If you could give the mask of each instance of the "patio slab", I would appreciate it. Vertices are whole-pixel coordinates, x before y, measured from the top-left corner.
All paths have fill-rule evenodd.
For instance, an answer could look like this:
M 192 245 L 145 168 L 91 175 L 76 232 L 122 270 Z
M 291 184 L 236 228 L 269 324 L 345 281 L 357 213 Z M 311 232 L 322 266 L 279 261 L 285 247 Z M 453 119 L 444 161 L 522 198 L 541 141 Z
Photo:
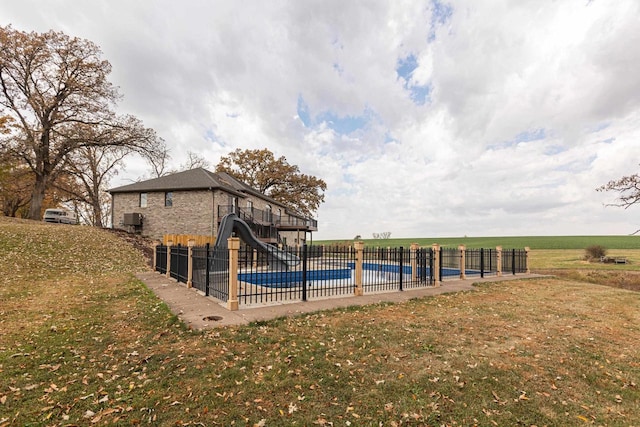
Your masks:
M 506 275 L 499 277 L 472 278 L 464 280 L 446 280 L 438 286 L 400 291 L 371 294 L 360 296 L 344 296 L 300 302 L 294 302 L 241 305 L 238 311 L 229 311 L 224 304 L 212 297 L 207 297 L 201 292 L 155 271 L 139 272 L 136 277 L 140 280 L 162 300 L 167 304 L 171 311 L 191 328 L 197 330 L 236 325 L 240 325 L 282 317 L 343 307 L 358 306 L 387 302 L 398 303 L 412 299 L 448 293 L 474 290 L 477 283 L 525 279 L 543 276 L 535 274 Z

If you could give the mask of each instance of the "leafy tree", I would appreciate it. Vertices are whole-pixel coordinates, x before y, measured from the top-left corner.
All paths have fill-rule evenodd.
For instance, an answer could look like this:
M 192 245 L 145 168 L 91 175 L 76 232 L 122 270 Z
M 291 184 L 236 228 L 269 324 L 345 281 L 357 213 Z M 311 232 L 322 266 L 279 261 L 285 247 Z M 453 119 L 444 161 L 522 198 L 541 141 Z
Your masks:
M 61 32 L 29 33 L 18 31 L 10 27 L 0 27 L 0 115 L 7 115 L 14 124 L 9 134 L 2 137 L 2 142 L 7 148 L 6 152 L 28 166 L 33 176 L 28 217 L 32 219 L 39 219 L 45 194 L 60 175 L 67 172 L 70 164 L 81 154 L 81 150 L 88 147 L 121 147 L 153 157 L 163 150 L 164 144 L 152 129 L 145 128 L 139 120 L 132 116 L 119 116 L 112 110 L 120 96 L 116 88 L 107 79 L 111 69 L 109 62 L 101 58 L 101 51 L 93 42 L 83 39 L 70 37 Z
M 21 163 L 15 159 L 6 157 L 0 154 L 0 211 L 6 216 L 26 218 L 28 216 L 30 199 L 30 192 L 34 183 L 33 175 L 27 165 Z M 50 187 L 47 191 L 43 200 L 42 207 L 44 209 L 52 207 L 56 207 L 65 202 L 69 199 L 68 193 L 61 188 L 64 187 L 70 187 L 68 176 L 62 175 L 57 177 L 55 186 Z
M 11 117 L 9 116 L 0 116 L 0 134 L 6 134 L 10 133 L 10 129 L 9 128 L 11 121 Z
M 28 168 L 13 161 L 9 161 L 3 158 L 0 162 L 0 209 L 5 216 L 16 217 L 29 203 L 29 191 L 33 184 L 32 177 Z
M 238 149 L 221 158 L 216 168 L 217 172 L 226 172 L 266 195 L 282 203 L 294 211 L 310 218 L 324 200 L 324 193 L 327 184 L 321 179 L 301 173 L 298 166 L 289 164 L 284 156 L 277 159 L 271 151 L 266 149 L 244 150 Z

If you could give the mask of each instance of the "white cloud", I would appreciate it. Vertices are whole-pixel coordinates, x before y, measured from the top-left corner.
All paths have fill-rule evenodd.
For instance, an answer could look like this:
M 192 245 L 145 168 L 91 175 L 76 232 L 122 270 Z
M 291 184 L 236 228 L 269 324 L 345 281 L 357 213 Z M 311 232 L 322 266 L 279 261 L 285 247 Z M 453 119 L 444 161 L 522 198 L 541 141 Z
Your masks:
M 215 164 L 219 157 L 237 148 L 268 148 L 328 183 L 326 201 L 318 213 L 320 231 L 314 238 L 349 238 L 384 231 L 400 236 L 627 233 L 637 229 L 637 209 L 603 208 L 615 195 L 596 192 L 595 187 L 620 176 L 637 172 L 640 161 L 640 49 L 640 4 L 634 0 L 610 2 L 575 0 L 556 2 L 490 0 L 367 2 L 332 1 L 313 3 L 287 0 L 238 2 L 102 1 L 58 0 L 45 2 L 0 0 L 1 24 L 29 31 L 59 30 L 97 42 L 113 66 L 112 80 L 124 95 L 120 110 L 137 115 L 165 139 L 172 149 L 174 168 L 184 161 L 187 150 L 202 154 Z M 407 81 L 397 75 L 398 62 L 412 56 L 417 66 Z M 350 117 L 363 121 L 363 127 L 345 135 L 334 122 Z M 424 104 L 412 102 L 412 86 L 430 90 Z M 299 99 L 304 99 L 311 119 L 307 127 L 297 115 Z M 127 169 L 134 178 L 140 175 L 139 164 Z

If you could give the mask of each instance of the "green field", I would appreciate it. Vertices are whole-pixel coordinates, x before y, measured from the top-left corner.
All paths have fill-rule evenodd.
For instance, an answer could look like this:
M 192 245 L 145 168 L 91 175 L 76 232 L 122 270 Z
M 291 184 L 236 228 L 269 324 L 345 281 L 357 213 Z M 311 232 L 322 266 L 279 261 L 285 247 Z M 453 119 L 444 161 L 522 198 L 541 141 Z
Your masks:
M 366 247 L 408 247 L 413 243 L 417 243 L 421 246 L 429 246 L 435 243 L 449 247 L 456 247 L 463 244 L 470 248 L 493 248 L 500 245 L 504 248 L 519 248 L 528 247 L 532 249 L 583 249 L 592 245 L 600 245 L 610 249 L 640 249 L 640 236 L 620 235 L 616 236 L 517 236 L 495 237 L 468 237 L 446 238 L 433 237 L 419 238 L 377 239 L 363 239 Z M 313 245 L 322 245 L 345 244 L 353 240 L 325 240 L 323 241 L 314 241 Z

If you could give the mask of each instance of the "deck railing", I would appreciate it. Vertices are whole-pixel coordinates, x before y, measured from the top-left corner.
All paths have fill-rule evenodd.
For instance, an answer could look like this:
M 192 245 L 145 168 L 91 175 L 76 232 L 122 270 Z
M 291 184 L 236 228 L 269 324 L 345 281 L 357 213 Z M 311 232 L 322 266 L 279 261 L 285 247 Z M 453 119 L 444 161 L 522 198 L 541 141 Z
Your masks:
M 241 219 L 248 222 L 252 222 L 286 228 L 298 228 L 310 231 L 317 231 L 318 227 L 317 220 L 299 217 L 287 214 L 277 214 L 270 210 L 263 210 L 252 207 L 242 207 L 230 205 L 220 205 L 218 208 L 218 214 L 220 218 L 230 213 L 235 213 Z

